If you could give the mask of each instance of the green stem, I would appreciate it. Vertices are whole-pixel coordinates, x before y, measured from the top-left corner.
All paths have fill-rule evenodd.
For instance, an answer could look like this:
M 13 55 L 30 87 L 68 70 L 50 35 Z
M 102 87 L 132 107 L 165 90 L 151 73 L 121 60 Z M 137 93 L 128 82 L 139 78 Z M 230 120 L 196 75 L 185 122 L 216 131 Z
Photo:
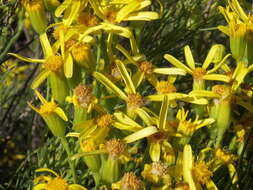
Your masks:
M 69 165 L 71 169 L 72 173 L 72 175 L 74 183 L 77 183 L 76 175 L 75 170 L 74 162 L 73 162 L 70 160 L 71 154 L 68 142 L 67 143 L 66 137 L 60 137 L 62 144 L 67 153 Z

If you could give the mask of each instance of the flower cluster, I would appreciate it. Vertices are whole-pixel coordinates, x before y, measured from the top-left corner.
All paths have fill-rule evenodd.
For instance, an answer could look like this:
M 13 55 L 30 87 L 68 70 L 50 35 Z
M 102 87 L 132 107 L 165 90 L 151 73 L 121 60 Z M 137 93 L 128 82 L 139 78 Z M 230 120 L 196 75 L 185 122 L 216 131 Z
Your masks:
M 220 167 L 227 167 L 232 183 L 236 184 L 237 174 L 235 167 L 237 157 L 241 155 L 250 126 L 238 118 L 243 117 L 246 113 L 252 116 L 252 86 L 246 82 L 247 74 L 253 70 L 252 57 L 253 43 L 252 39 L 253 17 L 245 13 L 237 0 L 228 0 L 227 8 L 219 7 L 220 12 L 225 16 L 228 26 L 219 26 L 218 29 L 229 36 L 231 53 L 225 53 L 225 48 L 221 43 L 211 46 L 202 64 L 196 61 L 189 45 L 183 47 L 185 60 L 179 60 L 168 52 L 163 56 L 167 63 L 159 67 L 145 56 L 140 50 L 136 30 L 142 28 L 145 20 L 147 22 L 161 18 L 163 7 L 159 0 L 160 12 L 151 11 L 150 6 L 154 2 L 147 0 L 66 0 L 62 2 L 46 0 L 25 0 L 21 2 L 25 8 L 33 29 L 39 36 L 40 42 L 44 55 L 43 59 L 28 58 L 14 53 L 9 54 L 23 61 L 41 64 L 41 68 L 31 86 L 42 104 L 38 109 L 30 103 L 27 104 L 40 115 L 54 136 L 61 139 L 63 145 L 67 152 L 73 183 L 81 182 L 77 179 L 76 168 L 81 162 L 85 163 L 94 179 L 96 188 L 131 190 L 139 190 L 147 188 L 158 189 L 218 189 L 213 178 Z M 56 177 L 41 176 L 35 179 L 36 185 L 34 189 L 44 189 L 48 190 L 57 189 L 86 189 L 76 184 L 69 185 L 67 181 L 50 169 L 38 169 L 39 172 L 49 171 Z M 176 83 L 186 78 L 191 80 L 188 94 Z M 47 84 L 51 101 L 47 101 L 40 92 L 40 86 Z M 80 150 L 75 153 L 68 143 L 68 139 L 73 137 Z M 243 110 L 240 113 L 233 111 L 237 109 Z M 54 22 L 49 24 L 49 16 Z

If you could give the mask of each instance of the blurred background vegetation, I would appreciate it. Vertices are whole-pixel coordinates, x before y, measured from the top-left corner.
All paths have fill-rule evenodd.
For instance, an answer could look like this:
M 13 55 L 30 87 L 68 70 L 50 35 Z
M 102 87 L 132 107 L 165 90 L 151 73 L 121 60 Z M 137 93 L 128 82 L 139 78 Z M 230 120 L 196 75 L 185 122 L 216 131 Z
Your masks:
M 27 106 L 27 101 L 34 101 L 34 97 L 30 85 L 38 69 L 38 65 L 15 60 L 7 55 L 8 52 L 15 52 L 30 57 L 34 57 L 38 58 L 42 56 L 41 50 L 38 42 L 38 38 L 29 26 L 29 21 L 24 19 L 24 11 L 20 7 L 20 1 L 1 1 L 0 8 L 0 106 L 0 189 L 31 189 L 34 176 L 34 170 L 39 167 L 68 168 L 66 161 L 62 161 L 65 156 L 63 149 L 57 140 L 48 133 L 47 129 L 39 116 Z M 164 7 L 164 13 L 161 19 L 146 24 L 143 28 L 139 39 L 141 52 L 147 55 L 148 59 L 157 65 L 166 65 L 163 55 L 168 52 L 183 61 L 183 51 L 182 47 L 189 44 L 194 54 L 195 59 L 202 62 L 212 44 L 221 43 L 227 47 L 228 39 L 214 27 L 225 23 L 224 18 L 218 12 L 217 8 L 220 4 L 224 5 L 226 1 L 208 0 L 162 0 Z M 243 189 L 252 189 L 252 183 L 247 183 L 252 180 L 253 172 L 253 156 L 246 162 L 242 161 L 240 164 L 241 169 L 239 175 L 241 183 L 245 184 Z M 226 176 L 221 176 L 217 181 L 218 185 L 227 181 Z M 155 2 L 151 9 L 159 11 L 159 4 Z M 251 8 L 251 2 L 244 1 L 245 6 Z M 92 181 L 87 180 L 84 175 L 85 184 L 89 185 Z M 226 189 L 231 189 L 228 184 Z

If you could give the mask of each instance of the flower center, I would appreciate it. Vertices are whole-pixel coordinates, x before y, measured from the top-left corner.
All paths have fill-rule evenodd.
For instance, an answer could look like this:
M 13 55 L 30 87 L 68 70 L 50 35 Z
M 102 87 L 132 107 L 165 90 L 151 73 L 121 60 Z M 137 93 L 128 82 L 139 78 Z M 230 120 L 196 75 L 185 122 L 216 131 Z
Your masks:
M 147 75 L 148 75 L 152 74 L 153 70 L 153 66 L 151 62 L 145 61 L 141 62 L 140 61 L 139 66 L 140 70 Z
M 142 96 L 140 94 L 136 93 L 137 94 L 131 93 L 133 94 L 128 94 L 127 105 L 129 109 L 135 109 L 141 107 L 145 106 L 144 105 L 144 100 Z
M 124 190 L 140 190 L 142 187 L 142 183 L 133 172 L 128 172 L 130 173 L 125 173 L 121 180 L 121 189 Z
M 149 138 L 151 142 L 157 143 L 161 143 L 162 141 L 167 139 L 167 134 L 163 132 L 159 132 L 157 133 L 156 133 L 150 136 Z
M 193 79 L 202 80 L 204 75 L 206 74 L 206 70 L 202 68 L 198 67 L 199 68 L 195 68 L 193 72 L 193 76 L 195 78 Z
M 59 40 L 60 36 L 60 31 L 64 31 L 64 33 L 66 33 L 68 29 L 69 28 L 63 25 L 60 25 L 60 26 L 54 29 L 53 33 L 53 37 L 57 40 Z
M 113 116 L 109 114 L 104 114 L 106 115 L 103 115 L 97 119 L 97 126 L 103 128 L 107 128 L 111 127 L 114 121 L 113 118 Z
M 81 24 L 86 25 L 84 26 L 89 27 L 97 25 L 97 20 L 95 16 L 91 14 L 84 12 L 82 12 L 79 16 L 77 20 L 78 23 Z
M 219 148 L 215 151 L 215 155 L 217 158 L 225 163 L 229 163 L 235 160 L 235 156 L 231 154 L 227 153 L 221 149 Z
M 161 177 L 162 177 L 167 174 L 168 170 L 167 171 L 168 167 L 167 164 L 160 162 L 153 162 L 151 168 L 151 174 Z
M 54 112 L 57 107 L 57 105 L 53 102 L 48 102 L 45 104 L 41 105 L 40 109 L 39 110 L 42 116 L 43 115 L 49 115 L 53 113 L 54 113 Z
M 94 98 L 94 96 L 92 94 L 92 88 L 88 86 L 79 84 L 75 89 L 74 92 L 77 97 L 77 100 L 80 106 L 84 108 L 87 108 Z
M 120 71 L 119 71 L 118 67 L 117 67 L 114 65 L 111 70 L 111 74 L 116 80 L 120 80 L 122 78 L 121 75 Z
M 46 190 L 68 190 L 68 185 L 67 181 L 59 177 L 58 177 L 54 179 L 50 181 L 49 181 L 46 187 Z
M 127 146 L 122 140 L 114 138 L 114 139 L 109 140 L 105 145 L 105 148 L 106 150 L 112 158 L 116 160 L 117 159 L 118 159 L 120 155 L 124 153 L 127 147 Z
M 116 17 L 116 12 L 112 10 L 109 10 L 109 8 L 106 12 L 105 16 L 107 21 L 110 23 L 115 23 Z
M 53 56 L 49 56 L 44 63 L 45 68 L 51 71 L 55 72 L 59 72 L 61 69 L 63 65 L 63 61 L 61 56 L 57 55 L 51 55 Z
M 94 141 L 91 139 L 86 140 L 82 139 L 81 141 L 80 139 L 80 146 L 83 152 L 90 152 L 96 150 L 96 147 Z
M 206 164 L 204 162 L 200 162 L 196 164 L 195 165 L 193 169 L 193 174 L 194 176 L 197 180 L 199 182 L 202 184 L 206 184 L 210 178 L 210 176 L 211 178 L 213 174 L 212 173 L 208 168 Z
M 72 54 L 75 60 L 80 63 L 81 62 L 88 61 L 90 56 L 90 47 L 89 45 L 84 43 L 79 43 L 81 44 L 78 44 L 74 46 L 73 46 L 72 50 Z
M 157 85 L 156 89 L 159 95 L 160 94 L 166 94 L 176 92 L 176 90 L 175 86 L 167 81 L 160 81 Z

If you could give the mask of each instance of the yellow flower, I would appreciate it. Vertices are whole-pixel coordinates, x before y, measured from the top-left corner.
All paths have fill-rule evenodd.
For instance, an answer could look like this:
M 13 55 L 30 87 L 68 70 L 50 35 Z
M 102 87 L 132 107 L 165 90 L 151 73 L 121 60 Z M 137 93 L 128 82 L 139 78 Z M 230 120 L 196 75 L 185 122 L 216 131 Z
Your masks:
M 115 0 L 111 1 L 99 0 L 89 0 L 89 2 L 93 9 L 96 15 L 106 22 L 113 23 L 119 23 L 123 21 L 132 21 L 139 20 L 148 21 L 156 19 L 160 18 L 159 17 L 158 13 L 150 11 L 140 11 L 151 4 L 151 1 L 147 0 L 141 0 L 123 1 Z
M 211 178 L 213 174 L 214 173 L 210 170 L 208 164 L 201 160 L 199 160 L 195 162 L 194 159 L 191 147 L 188 143 L 187 145 L 184 146 L 183 157 L 183 175 L 184 181 L 188 183 L 191 190 L 195 190 L 199 189 L 200 185 L 200 184 L 207 185 L 205 186 L 209 189 L 217 189 L 216 185 L 214 183 Z
M 38 34 L 43 34 L 45 31 L 46 33 L 47 21 L 46 13 L 45 9 L 44 4 L 42 0 L 32 0 L 34 1 L 27 0 L 23 0 L 22 2 L 29 16 L 29 18 L 34 29 Z
M 145 77 L 155 88 L 157 86 L 158 80 L 156 75 L 159 74 L 172 76 L 183 75 L 183 77 L 186 73 L 184 70 L 176 68 L 170 68 L 166 67 L 162 68 L 156 68 L 149 60 L 148 62 L 145 55 L 137 55 L 131 56 L 129 52 L 119 44 L 117 44 L 116 47 L 126 58 L 127 60 L 124 61 L 124 63 L 131 63 L 137 66 L 138 70 L 133 76 L 132 78 L 133 82 L 136 87 L 137 88 L 143 81 Z
M 226 7 L 228 8 L 219 7 L 220 12 L 223 14 L 226 20 L 229 25 L 227 26 L 218 26 L 218 29 L 230 37 L 230 47 L 233 57 L 237 60 L 243 59 L 246 48 L 246 24 L 239 19 L 238 15 L 234 12 L 229 9 L 232 7 L 228 6 Z
M 78 17 L 81 11 L 85 8 L 87 4 L 87 0 L 64 0 L 64 2 L 56 8 L 55 12 L 55 16 L 58 17 L 60 17 L 64 11 L 64 15 L 62 19 L 65 26 L 70 26 Z
M 171 185 L 171 178 L 169 174 L 169 169 L 167 164 L 166 163 L 158 162 L 152 162 L 154 163 L 144 165 L 144 169 L 141 174 L 143 177 L 145 179 L 153 183 L 154 184 L 159 184 L 159 188 L 161 185 L 161 189 L 168 189 Z
M 65 77 L 63 73 L 63 71 L 67 77 L 71 71 L 69 67 L 66 65 L 68 65 L 68 61 L 64 61 L 63 57 L 62 56 L 57 54 L 57 50 L 54 52 L 51 46 L 46 33 L 45 33 L 41 35 L 40 34 L 40 39 L 42 47 L 45 57 L 44 59 L 35 59 L 27 58 L 17 54 L 13 53 L 9 53 L 9 55 L 12 55 L 23 61 L 27 62 L 36 63 L 42 63 L 43 68 L 40 73 L 34 80 L 31 86 L 33 88 L 31 89 L 36 89 L 45 79 L 49 78 L 50 83 L 52 91 L 52 94 L 55 100 L 60 101 L 58 102 L 63 103 L 68 93 L 68 85 Z
M 215 122 L 216 121 L 212 118 L 205 119 L 201 120 L 200 121 L 197 115 L 194 121 L 192 121 L 192 119 L 187 120 L 187 118 L 189 111 L 185 111 L 184 108 L 178 110 L 176 118 L 179 120 L 178 129 L 177 127 L 177 132 L 181 134 L 186 137 L 189 137 L 193 135 L 195 131 L 205 126 L 207 126 Z
M 77 184 L 73 184 L 69 185 L 65 179 L 60 176 L 54 171 L 50 169 L 44 168 L 39 168 L 41 169 L 37 169 L 36 172 L 48 172 L 52 173 L 55 177 L 53 178 L 50 176 L 40 176 L 36 178 L 35 177 L 34 183 L 36 184 L 33 188 L 33 190 L 87 190 L 86 188 L 82 186 Z
M 165 59 L 178 68 L 182 69 L 193 77 L 193 89 L 196 90 L 204 90 L 205 88 L 205 80 L 211 80 L 227 82 L 231 81 L 229 80 L 231 79 L 227 76 L 222 74 L 215 74 L 216 71 L 224 64 L 226 60 L 230 55 L 230 54 L 226 55 L 220 62 L 211 69 L 207 70 L 210 65 L 213 61 L 220 50 L 219 45 L 213 45 L 209 51 L 207 56 L 204 62 L 201 67 L 197 67 L 195 66 L 195 62 L 189 46 L 188 45 L 184 47 L 184 52 L 187 65 L 187 66 L 177 59 L 171 55 L 169 54 L 165 54 L 164 57 Z
M 143 182 L 139 179 L 138 178 L 133 172 L 128 172 L 124 174 L 120 181 L 117 182 L 112 184 L 112 190 L 139 190 L 143 189 L 143 184 L 144 186 Z
M 41 115 L 44 120 L 47 124 L 52 133 L 56 136 L 58 136 L 63 137 L 65 134 L 65 129 L 66 127 L 64 121 L 68 121 L 68 119 L 66 115 L 63 110 L 59 107 L 57 105 L 52 98 L 50 102 L 49 102 L 45 100 L 43 96 L 37 91 L 35 91 L 35 92 L 42 104 L 39 108 L 34 107 L 32 104 L 28 103 L 29 106 L 35 111 Z

